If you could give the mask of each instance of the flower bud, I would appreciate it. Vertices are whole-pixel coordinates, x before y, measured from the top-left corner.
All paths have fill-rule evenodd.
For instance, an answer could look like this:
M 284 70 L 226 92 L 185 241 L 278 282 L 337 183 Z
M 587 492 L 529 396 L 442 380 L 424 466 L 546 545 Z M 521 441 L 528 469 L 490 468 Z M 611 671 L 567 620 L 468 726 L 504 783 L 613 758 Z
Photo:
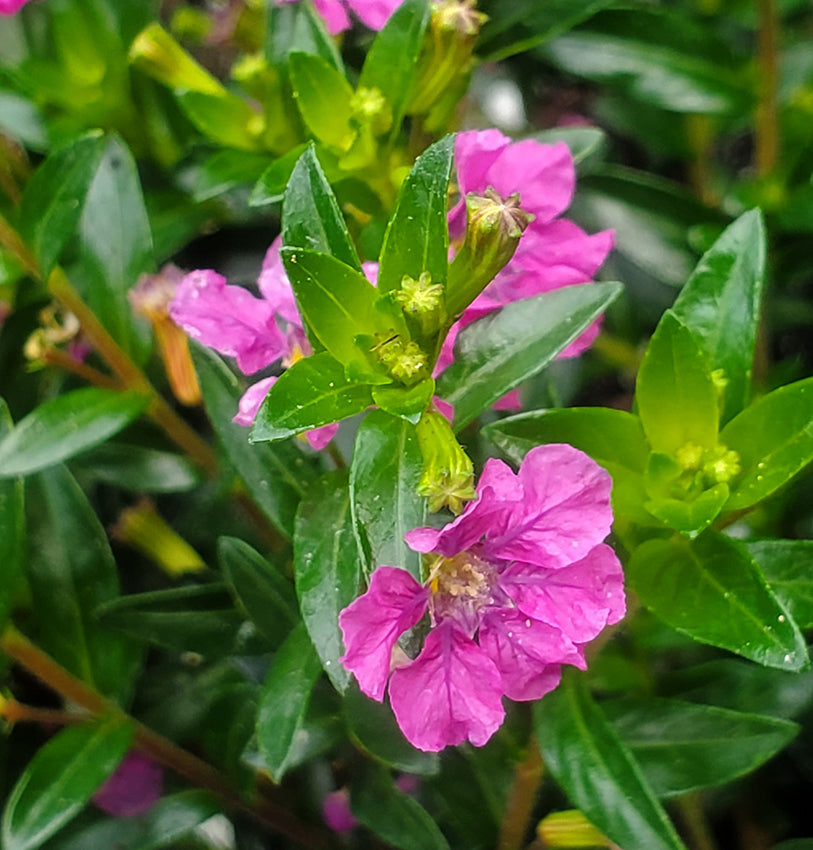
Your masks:
M 381 364 L 383 364 L 392 377 L 408 386 L 417 383 L 425 378 L 429 377 L 427 355 L 415 341 L 404 342 L 400 335 L 396 334 L 377 343 L 372 350 Z
M 457 515 L 463 510 L 464 502 L 476 498 L 472 462 L 458 442 L 446 418 L 435 410 L 429 410 L 423 414 L 417 426 L 417 435 L 423 459 L 423 468 L 418 487 L 418 494 L 429 499 L 429 511 L 436 512 L 446 507 Z
M 403 276 L 401 286 L 394 294 L 394 298 L 401 307 L 408 320 L 412 320 L 419 326 L 422 336 L 428 336 L 436 332 L 440 327 L 443 310 L 444 288 L 443 284 L 433 284 L 430 273 L 424 270 L 417 280 L 407 275 Z
M 447 285 L 447 309 L 451 316 L 459 314 L 484 288 L 511 259 L 527 226 L 533 221 L 534 216 L 521 209 L 519 193 L 514 193 L 504 200 L 489 186 L 484 196 L 469 194 L 466 199 L 467 220 L 465 240 L 449 268 L 449 277 Z
M 377 87 L 368 87 L 360 86 L 353 95 L 350 102 L 352 117 L 361 125 L 369 126 L 375 135 L 381 135 L 387 132 L 392 124 L 392 111 L 391 106 Z
M 571 810 L 552 813 L 543 819 L 537 826 L 537 835 L 546 848 L 578 848 L 613 847 L 612 843 L 604 836 L 577 810 Z

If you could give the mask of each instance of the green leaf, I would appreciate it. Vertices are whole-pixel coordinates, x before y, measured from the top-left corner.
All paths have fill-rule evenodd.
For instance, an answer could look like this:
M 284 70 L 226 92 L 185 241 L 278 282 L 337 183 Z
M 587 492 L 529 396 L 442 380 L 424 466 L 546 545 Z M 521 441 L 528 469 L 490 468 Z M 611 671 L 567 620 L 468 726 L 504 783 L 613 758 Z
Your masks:
M 268 7 L 267 19 L 268 23 L 265 44 L 265 55 L 270 64 L 277 67 L 285 65 L 291 52 L 298 51 L 320 56 L 329 62 L 339 71 L 343 71 L 342 60 L 334 39 L 327 33 L 323 21 L 308 2 L 273 4 Z
M 50 467 L 101 443 L 122 429 L 136 418 L 146 406 L 148 399 L 142 394 L 94 388 L 90 387 L 72 391 L 43 403 L 17 424 L 0 442 L 0 478 L 28 474 Z
M 790 670 L 804 669 L 809 663 L 804 640 L 795 624 L 770 590 L 758 568 L 742 544 L 713 531 L 707 531 L 691 543 L 683 537 L 648 541 L 634 551 L 626 570 L 627 579 L 644 605 L 670 626 L 700 642 L 727 649 L 766 666 Z
M 712 30 L 703 27 L 686 16 L 668 12 L 636 9 L 604 12 L 580 28 L 549 42 L 540 49 L 540 54 L 566 71 L 591 80 L 620 88 L 628 96 L 666 110 L 683 113 L 733 114 L 748 107 L 753 98 L 747 75 L 723 42 L 715 37 Z
M 742 473 L 733 482 L 731 497 L 726 506 L 727 510 L 740 510 L 756 504 L 788 481 L 813 459 L 813 377 L 777 389 L 753 403 L 727 424 L 720 434 L 720 442 L 739 454 Z
M 353 142 L 355 132 L 350 122 L 353 113 L 351 103 L 354 92 L 344 75 L 325 59 L 308 53 L 292 52 L 289 56 L 289 73 L 294 97 L 304 121 L 315 137 L 324 143 L 341 151 L 347 150 Z
M 686 850 L 632 754 L 619 737 L 591 697 L 581 680 L 571 676 L 561 686 L 534 706 L 535 731 L 545 765 L 573 802 L 598 829 L 619 846 L 631 848 L 645 847 L 649 850 Z
M 257 734 L 260 750 L 269 773 L 277 783 L 281 780 L 288 768 L 288 761 L 293 749 L 297 733 L 302 725 L 312 690 L 321 672 L 321 664 L 309 638 L 304 624 L 298 624 L 290 634 L 275 656 L 268 674 L 262 686 L 257 724 Z
M 309 145 L 293 167 L 285 192 L 282 216 L 282 236 L 285 247 L 303 249 L 329 255 L 360 272 L 361 267 L 340 208 L 317 157 L 313 145 Z
M 261 115 L 238 96 L 224 89 L 216 93 L 190 90 L 179 90 L 174 93 L 181 108 L 192 123 L 206 137 L 224 146 L 243 151 L 251 152 L 260 150 L 262 146 L 255 129 L 262 129 Z
M 48 147 L 48 132 L 44 118 L 39 109 L 32 101 L 10 91 L 2 91 L 0 95 L 0 126 L 4 134 L 22 143 L 25 147 L 44 152 Z
M 135 492 L 166 493 L 189 491 L 200 483 L 202 475 L 200 469 L 184 456 L 172 452 L 111 441 L 85 452 L 72 463 L 71 468 L 92 479 Z
M 257 414 L 250 436 L 252 442 L 279 440 L 338 421 L 344 418 L 363 412 L 372 402 L 369 386 L 349 381 L 345 378 L 344 369 L 330 354 L 325 352 L 304 358 L 293 365 L 275 382 Z
M 28 536 L 30 552 L 27 564 L 27 573 L 33 599 L 33 609 L 41 647 L 72 673 L 104 694 L 115 698 L 124 697 L 129 691 L 141 653 L 131 642 L 111 632 L 98 621 L 95 613 L 98 606 L 119 597 L 118 573 L 105 531 L 81 489 L 64 467 L 56 467 L 30 478 L 27 483 Z
M 361 558 L 353 528 L 346 473 L 342 471 L 328 474 L 313 486 L 299 507 L 294 540 L 294 569 L 300 609 L 311 640 L 326 673 L 337 690 L 344 692 L 350 680 L 349 674 L 338 659 L 344 654 L 344 644 L 338 622 L 339 613 L 358 596 L 361 574 Z
M 25 242 L 30 246 L 39 262 L 43 277 L 47 277 L 68 242 L 74 237 L 87 194 L 106 146 L 106 141 L 100 132 L 95 131 L 53 152 L 36 170 L 26 186 L 20 205 L 20 232 Z
M 279 645 L 299 620 L 295 593 L 291 581 L 287 579 L 264 558 L 245 542 L 235 537 L 221 537 L 218 541 L 218 556 L 221 569 L 234 595 L 256 627 L 274 649 Z
M 290 181 L 294 168 L 303 154 L 309 147 L 303 144 L 295 147 L 272 162 L 262 174 L 253 189 L 249 201 L 249 206 L 253 207 L 276 203 L 282 201 Z
M 635 758 L 655 793 L 663 799 L 705 788 L 723 784 L 750 773 L 786 746 L 800 731 L 796 723 L 763 716 L 673 700 L 649 699 L 625 699 L 602 703 L 602 710 Z
M 192 354 L 206 409 L 219 441 L 227 458 L 247 487 L 253 499 L 277 529 L 288 537 L 292 536 L 294 516 L 298 502 L 304 493 L 308 483 L 316 477 L 316 470 L 313 462 L 294 444 L 274 446 L 251 446 L 249 430 L 232 422 L 242 393 L 238 380 L 216 354 L 200 346 L 193 346 Z
M 710 525 L 719 514 L 728 499 L 729 489 L 725 483 L 714 486 L 702 492 L 693 499 L 685 500 L 659 496 L 648 501 L 643 505 L 648 512 L 672 528 L 690 537 L 695 537 Z M 659 455 L 653 454 L 653 459 Z
M 351 787 L 351 810 L 357 819 L 390 845 L 401 850 L 449 850 L 449 845 L 430 814 L 413 798 L 399 791 L 385 768 L 370 765 L 365 772 Z
M 510 303 L 498 311 L 468 326 L 459 335 L 453 364 L 443 372 L 438 381 L 438 394 L 455 406 L 455 428 L 460 429 L 509 391 L 539 372 L 596 319 L 621 292 L 621 283 L 595 283 L 562 288 L 539 296 Z
M 703 257 L 673 306 L 673 312 L 694 334 L 708 358 L 712 369 L 722 369 L 727 382 L 724 394 L 723 422 L 728 420 L 745 406 L 749 396 L 755 344 L 765 272 L 766 240 L 764 224 L 759 210 L 751 210 L 729 226 Z
M 810 566 L 813 561 L 813 541 L 805 540 L 764 540 L 745 542 L 746 549 L 763 573 L 771 589 L 801 629 L 807 630 L 813 628 L 813 571 Z
M 372 411 L 361 424 L 357 433 L 350 473 L 350 489 L 354 519 L 368 557 L 368 576 L 379 565 L 403 567 L 420 581 L 421 556 L 408 547 L 404 539 L 405 533 L 424 524 L 426 517 L 426 500 L 417 493 L 423 462 L 414 425 L 402 419 L 398 419 L 382 411 Z
M 355 743 L 373 758 L 390 768 L 410 774 L 429 776 L 437 774 L 440 764 L 438 754 L 418 751 L 405 739 L 395 720 L 392 710 L 389 705 L 369 699 L 359 691 L 357 687 L 352 687 L 345 695 L 343 710 L 349 733 Z
M 433 284 L 445 284 L 448 264 L 448 232 L 447 219 L 448 189 L 454 150 L 454 135 L 448 135 L 428 148 L 418 159 L 402 185 L 394 214 L 387 228 L 381 253 L 377 288 L 384 293 L 400 288 L 402 279 L 406 274 L 417 281 L 423 272 L 429 272 Z
M 430 19 L 430 4 L 425 0 L 405 0 L 392 14 L 371 45 L 364 61 L 358 87 L 377 88 L 384 96 L 391 108 L 393 121 L 392 128 L 393 135 L 399 132 L 410 93 L 417 73 L 418 61 L 424 42 L 426 30 Z
M 195 176 L 194 197 L 198 203 L 220 196 L 233 189 L 249 184 L 255 184 L 268 171 L 269 155 L 264 153 L 260 154 L 253 154 L 243 151 L 224 149 L 216 152 L 202 162 Z
M 0 561 L 0 630 L 4 627 L 6 620 L 12 609 L 16 592 L 22 572 L 25 553 L 25 532 L 24 487 L 22 478 L 0 479 L 0 538 L 3 542 L 4 553 Z M 7 434 L 11 432 L 13 424 L 6 402 L 0 397 L 0 445 Z
M 556 127 L 534 133 L 531 137 L 543 144 L 554 144 L 558 142 L 563 142 L 569 147 L 574 163 L 577 167 L 595 158 L 600 157 L 607 147 L 607 134 L 599 128 L 590 126 L 566 126 L 564 127 Z
M 410 387 L 405 387 L 394 384 L 383 386 L 377 386 L 372 389 L 373 402 L 381 409 L 393 415 L 404 419 L 413 424 L 417 424 L 422 414 L 427 408 L 434 394 L 435 388 L 435 383 L 433 379 L 427 378 Z
M 149 346 L 149 336 L 146 325 L 136 322 L 127 294 L 141 274 L 155 271 L 151 231 L 135 161 L 128 148 L 118 136 L 111 136 L 107 140 L 102 156 L 88 191 L 79 225 L 79 254 L 80 270 L 88 304 L 106 329 L 126 352 L 140 362 L 145 359 Z
M 62 730 L 39 750 L 19 778 L 8 799 L 2 821 L 2 844 L 5 850 L 32 850 L 39 847 L 80 812 L 92 795 L 112 773 L 128 750 L 132 737 L 132 727 L 117 717 L 97 724 L 79 726 Z
M 704 448 L 716 446 L 718 429 L 718 409 L 717 392 L 711 377 L 709 367 L 694 335 L 670 310 L 663 315 L 651 339 L 641 364 L 636 383 L 636 404 L 644 431 L 652 448 L 656 451 L 672 455 L 688 442 Z
M 177 652 L 192 652 L 208 658 L 219 658 L 234 654 L 259 654 L 268 650 L 268 645 L 251 629 L 246 629 L 246 620 L 235 607 L 226 585 L 214 584 L 185 586 L 124 596 L 100 606 L 95 613 L 103 625 L 119 631 L 140 642 L 170 649 Z

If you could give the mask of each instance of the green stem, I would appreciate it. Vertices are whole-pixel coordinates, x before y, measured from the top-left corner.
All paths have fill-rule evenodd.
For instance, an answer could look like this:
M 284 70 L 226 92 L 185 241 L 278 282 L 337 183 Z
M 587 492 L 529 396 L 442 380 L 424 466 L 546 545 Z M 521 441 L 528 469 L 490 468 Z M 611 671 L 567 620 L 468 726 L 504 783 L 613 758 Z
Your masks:
M 779 152 L 779 140 L 777 94 L 779 76 L 778 67 L 778 48 L 780 24 L 776 0 L 757 0 L 759 19 L 757 58 L 759 70 L 759 96 L 755 119 L 755 163 L 758 176 L 765 178 L 772 173 L 778 160 Z
M 718 850 L 717 845 L 710 828 L 698 794 L 691 793 L 683 796 L 677 800 L 676 805 L 679 810 L 689 838 L 690 846 L 695 850 Z

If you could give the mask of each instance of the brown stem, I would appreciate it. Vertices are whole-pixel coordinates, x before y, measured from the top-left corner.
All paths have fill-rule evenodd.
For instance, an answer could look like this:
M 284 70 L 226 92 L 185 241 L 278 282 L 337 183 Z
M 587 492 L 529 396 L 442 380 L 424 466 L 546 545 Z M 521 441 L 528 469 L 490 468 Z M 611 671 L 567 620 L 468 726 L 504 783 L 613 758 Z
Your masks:
M 228 808 L 248 814 L 268 828 L 287 836 L 304 847 L 317 849 L 332 846 L 332 836 L 322 829 L 303 823 L 283 805 L 266 797 L 255 806 L 249 806 L 232 787 L 226 778 L 212 766 L 127 715 L 114 703 L 69 673 L 12 626 L 8 625 L 0 637 L 0 650 L 65 699 L 78 705 L 96 716 L 119 715 L 134 726 L 134 745 L 156 761 L 173 770 L 195 785 L 216 794 Z
M 779 157 L 779 139 L 777 97 L 778 79 L 778 46 L 780 25 L 776 0 L 757 0 L 759 19 L 757 58 L 759 70 L 759 95 L 755 118 L 755 160 L 756 170 L 759 177 L 766 177 L 773 171 Z
M 689 839 L 690 846 L 695 850 L 718 850 L 717 845 L 710 828 L 698 793 L 689 793 L 677 800 L 676 805 L 679 811 Z
M 82 713 L 74 713 L 61 710 L 47 709 L 32 706 L 17 702 L 16 700 L 0 697 L 0 716 L 11 724 L 24 723 L 34 723 L 46 725 L 64 726 L 87 722 L 92 719 L 89 715 Z
M 101 372 L 94 368 L 87 365 L 76 359 L 61 349 L 54 347 L 47 347 L 42 354 L 42 360 L 47 364 L 56 366 L 61 369 L 75 374 L 89 383 L 103 388 L 121 390 L 121 384 L 114 378 Z
M 531 736 L 528 746 L 528 751 L 524 760 L 516 767 L 513 785 L 508 800 L 499 835 L 498 850 L 520 850 L 532 811 L 538 790 L 544 774 L 544 765 L 535 738 Z

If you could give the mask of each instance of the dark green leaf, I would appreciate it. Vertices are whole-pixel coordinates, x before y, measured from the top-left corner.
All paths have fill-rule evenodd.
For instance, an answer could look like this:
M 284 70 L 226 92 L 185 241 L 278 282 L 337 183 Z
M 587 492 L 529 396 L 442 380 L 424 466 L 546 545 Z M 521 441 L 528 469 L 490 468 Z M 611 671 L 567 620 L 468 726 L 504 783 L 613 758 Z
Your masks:
M 141 394 L 121 392 L 90 387 L 72 391 L 45 402 L 17 424 L 0 442 L 0 477 L 23 475 L 45 469 L 101 443 L 133 421 L 146 406 L 148 399 Z
M 39 750 L 18 780 L 8 799 L 2 820 L 2 844 L 5 850 L 34 850 L 78 814 L 93 794 L 115 769 L 128 750 L 132 737 L 132 727 L 116 718 L 96 724 L 79 726 L 62 730 Z
M 260 749 L 268 772 L 275 781 L 279 782 L 285 774 L 298 730 L 302 725 L 312 690 L 321 672 L 321 664 L 309 638 L 304 624 L 298 624 L 290 634 L 275 656 L 262 688 L 257 725 L 257 735 Z
M 249 440 L 249 430 L 232 422 L 232 417 L 236 414 L 241 391 L 238 381 L 216 354 L 199 346 L 193 346 L 192 354 L 208 415 L 227 458 L 247 487 L 253 499 L 276 527 L 289 538 L 292 534 L 296 507 L 309 481 L 316 477 L 314 463 L 294 444 L 274 446 L 252 446 Z
M 57 261 L 65 245 L 74 237 L 86 197 L 106 145 L 104 137 L 97 131 L 80 138 L 72 143 L 53 152 L 35 172 L 27 184 L 20 206 L 20 226 L 21 234 L 38 259 L 43 277 L 47 276 Z
M 449 850 L 449 845 L 430 815 L 415 799 L 397 790 L 387 769 L 370 765 L 363 776 L 351 786 L 351 810 L 357 819 L 393 847 L 403 850 Z
M 797 724 L 768 717 L 672 700 L 650 699 L 625 699 L 602 704 L 602 709 L 620 737 L 629 748 L 654 791 L 661 799 L 729 782 L 754 770 L 786 746 L 800 730 Z
M 438 772 L 440 761 L 438 755 L 417 750 L 405 739 L 388 704 L 378 703 L 364 695 L 354 686 L 346 693 L 344 703 L 344 714 L 350 735 L 358 746 L 374 758 L 390 768 L 410 774 L 425 775 L 433 775 Z
M 79 468 L 84 475 L 111 485 L 136 492 L 163 493 L 189 491 L 201 482 L 200 469 L 184 456 L 166 451 L 111 441 L 85 452 L 71 464 L 73 469 Z
M 296 162 L 285 190 L 282 233 L 283 242 L 286 247 L 304 249 L 330 255 L 355 270 L 361 271 L 359 260 L 350 238 L 344 218 L 335 197 L 317 157 L 314 147 L 310 144 Z
M 377 287 L 382 293 L 399 289 L 404 275 L 418 280 L 423 272 L 429 272 L 433 284 L 445 284 L 448 264 L 448 233 L 447 220 L 448 188 L 454 150 L 454 135 L 449 135 L 429 147 L 416 161 L 400 190 L 395 212 L 387 228 L 381 253 Z
M 304 144 L 295 147 L 271 163 L 261 175 L 253 189 L 249 202 L 249 207 L 261 206 L 282 201 L 294 168 L 307 148 Z
M 634 551 L 627 568 L 627 578 L 643 604 L 670 626 L 698 641 L 727 649 L 764 665 L 790 670 L 800 670 L 808 665 L 807 649 L 798 628 L 770 590 L 758 568 L 742 544 L 713 531 L 708 531 L 690 543 L 684 538 L 648 541 Z
M 27 564 L 28 576 L 41 647 L 72 673 L 106 695 L 122 698 L 129 693 L 132 678 L 141 654 L 132 643 L 110 631 L 97 621 L 96 612 L 98 606 L 119 597 L 119 588 L 117 571 L 105 531 L 84 494 L 64 467 L 56 467 L 30 478 L 27 483 L 28 534 L 30 554 Z
M 269 154 L 253 154 L 243 151 L 225 149 L 218 151 L 206 159 L 201 165 L 196 175 L 194 193 L 195 200 L 201 202 L 217 197 L 235 188 L 256 183 L 269 168 Z
M 257 628 L 275 649 L 281 643 L 299 619 L 293 584 L 250 546 L 239 538 L 221 537 L 218 542 L 218 555 L 222 571 L 233 593 Z
M 708 358 L 712 369 L 722 369 L 727 382 L 724 393 L 723 423 L 728 420 L 745 406 L 749 396 L 756 335 L 765 271 L 766 238 L 762 216 L 757 209 L 743 215 L 728 228 L 703 257 L 673 306 L 673 311 L 695 335 Z
M 430 4 L 425 0 L 405 0 L 393 13 L 375 39 L 366 56 L 359 80 L 359 87 L 376 88 L 383 94 L 391 108 L 393 121 L 392 129 L 393 135 L 399 131 L 410 93 L 417 72 L 418 62 L 430 16 Z
M 110 136 L 88 191 L 79 225 L 79 255 L 81 275 L 86 287 L 86 297 L 89 305 L 106 329 L 126 352 L 139 361 L 144 360 L 149 346 L 149 337 L 146 326 L 135 321 L 133 309 L 127 298 L 128 290 L 133 287 L 141 274 L 155 271 L 151 231 L 135 161 L 123 141 L 116 136 Z
M 405 568 L 420 581 L 421 575 L 421 556 L 409 548 L 404 539 L 405 533 L 424 524 L 426 516 L 426 500 L 417 493 L 423 462 L 414 426 L 402 419 L 398 419 L 382 411 L 372 411 L 364 420 L 357 433 L 350 474 L 350 488 L 354 517 L 368 557 L 368 576 L 377 566 L 385 565 Z
M 643 775 L 640 766 L 609 723 L 580 680 L 570 677 L 557 689 L 534 706 L 535 730 L 545 765 L 573 802 L 598 829 L 619 846 L 629 848 L 645 847 L 649 850 L 686 850 Z
M 325 352 L 304 358 L 287 370 L 273 386 L 257 415 L 250 438 L 254 442 L 279 440 L 332 423 L 364 411 L 372 402 L 369 386 L 349 381 L 345 378 L 343 366 Z
M 361 574 L 361 556 L 353 529 L 346 472 L 334 472 L 317 482 L 300 505 L 294 540 L 294 565 L 297 591 L 301 612 L 311 640 L 325 670 L 337 690 L 344 691 L 349 682 L 349 674 L 338 659 L 344 654 L 344 645 L 338 623 L 339 613 L 358 596 Z
M 96 612 L 100 622 L 104 625 L 122 632 L 137 641 L 167 648 L 177 652 L 192 652 L 208 658 L 218 658 L 234 654 L 253 655 L 267 651 L 268 646 L 246 622 L 241 613 L 235 608 L 230 594 L 223 584 L 185 586 L 124 596 L 99 607 Z
M 650 444 L 655 451 L 672 454 L 689 442 L 707 450 L 716 446 L 718 429 L 718 408 L 717 391 L 711 377 L 709 365 L 692 332 L 668 310 L 656 328 L 643 359 L 636 382 L 636 404 L 643 428 Z
M 339 71 L 343 71 L 343 64 L 334 39 L 328 34 L 320 16 L 315 13 L 309 2 L 273 4 L 268 7 L 268 22 L 265 46 L 265 56 L 272 66 L 282 66 L 286 64 L 289 55 L 293 50 L 320 56 L 329 62 Z
M 3 556 L 0 560 L 0 630 L 4 627 L 6 619 L 12 609 L 15 595 L 23 568 L 23 562 L 25 551 L 25 529 L 24 492 L 22 479 L 0 479 L 0 538 L 3 542 Z M 4 437 L 12 428 L 12 421 L 5 401 L 0 398 L 0 446 Z
M 732 483 L 732 494 L 726 506 L 727 510 L 739 510 L 757 503 L 788 481 L 813 459 L 813 379 L 807 379 L 780 388 L 763 397 L 736 416 L 721 432 L 719 441 L 739 454 L 742 472 Z
M 348 150 L 356 133 L 351 125 L 353 90 L 344 75 L 325 59 L 308 53 L 292 52 L 289 56 L 289 74 L 294 97 L 304 121 L 315 137 L 330 147 L 343 151 Z
M 758 565 L 766 578 L 771 589 L 801 629 L 813 629 L 813 541 L 805 540 L 764 540 L 746 542 L 745 545 L 750 555 Z
M 509 391 L 539 372 L 601 314 L 620 293 L 621 283 L 596 283 L 567 287 L 532 298 L 514 302 L 465 328 L 458 337 L 454 362 L 438 379 L 438 394 L 455 406 L 455 428 L 461 428 Z

